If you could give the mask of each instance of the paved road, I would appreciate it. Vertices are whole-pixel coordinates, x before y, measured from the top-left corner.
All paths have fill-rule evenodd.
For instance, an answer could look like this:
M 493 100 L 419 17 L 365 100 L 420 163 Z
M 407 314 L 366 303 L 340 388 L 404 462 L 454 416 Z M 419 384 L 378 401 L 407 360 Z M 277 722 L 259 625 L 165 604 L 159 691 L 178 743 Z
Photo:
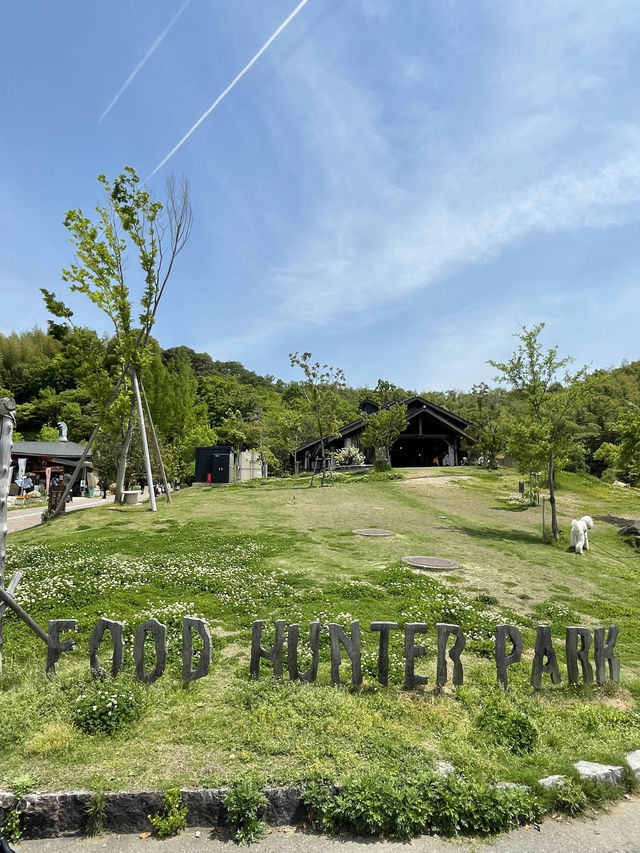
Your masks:
M 41 516 L 43 511 L 46 507 L 42 506 L 33 509 L 25 510 L 18 509 L 8 512 L 8 533 L 25 529 L 36 526 L 41 523 Z M 77 497 L 67 505 L 66 512 L 75 511 L 105 504 L 114 499 L 109 497 L 107 500 Z
M 595 819 L 567 820 L 546 820 L 538 832 L 534 827 L 520 829 L 500 837 L 488 844 L 480 841 L 446 841 L 438 838 L 424 837 L 407 844 L 346 837 L 330 838 L 296 831 L 290 828 L 275 829 L 257 847 L 258 853 L 361 853 L 366 846 L 373 853 L 473 853 L 567 853 L 640 853 L 640 797 L 633 797 L 617 804 L 608 812 Z M 183 853 L 221 853 L 239 849 L 226 837 L 202 828 L 199 839 L 195 837 L 196 830 L 189 830 L 178 837 L 160 842 L 152 838 L 141 839 L 136 835 L 111 835 L 93 839 L 59 839 L 23 842 L 16 846 L 17 853 L 99 853 L 103 850 L 125 853 Z

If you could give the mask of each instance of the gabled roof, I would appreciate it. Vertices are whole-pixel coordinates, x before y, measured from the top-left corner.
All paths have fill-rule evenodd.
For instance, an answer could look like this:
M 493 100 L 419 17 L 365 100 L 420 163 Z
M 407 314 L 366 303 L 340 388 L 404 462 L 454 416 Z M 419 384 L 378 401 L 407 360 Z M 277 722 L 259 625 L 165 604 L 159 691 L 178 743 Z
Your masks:
M 85 446 L 71 441 L 29 441 L 27 442 L 15 442 L 11 451 L 12 456 L 29 457 L 55 457 L 58 459 L 78 459 L 85 450 Z M 92 451 L 89 451 L 88 458 L 92 456 Z
M 408 422 L 426 410 L 429 414 L 453 431 L 472 442 L 475 440 L 465 432 L 465 428 L 469 426 L 471 422 L 420 396 L 415 395 L 405 400 L 402 404 L 394 402 L 385 404 L 382 408 L 389 408 L 394 405 L 404 405 L 408 410 L 413 404 L 421 407 L 406 417 Z M 365 419 L 361 417 L 339 428 L 338 432 L 341 437 L 345 437 L 361 429 L 365 423 Z M 320 443 L 321 438 L 317 438 L 298 447 L 295 452 L 303 451 Z M 323 441 L 328 442 L 336 437 L 335 435 L 325 435 Z
M 438 412 L 446 417 L 449 422 L 458 422 L 463 428 L 469 426 L 471 422 L 460 416 L 455 414 L 448 410 L 422 397 L 416 395 L 404 401 L 405 405 L 408 407 L 413 403 L 417 403 L 430 410 L 435 414 Z

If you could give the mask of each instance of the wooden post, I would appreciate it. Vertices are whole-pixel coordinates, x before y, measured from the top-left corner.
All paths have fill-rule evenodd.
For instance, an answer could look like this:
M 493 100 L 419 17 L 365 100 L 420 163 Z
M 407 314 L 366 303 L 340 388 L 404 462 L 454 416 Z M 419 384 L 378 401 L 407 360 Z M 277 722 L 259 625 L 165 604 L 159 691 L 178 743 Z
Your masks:
M 150 458 L 144 417 L 140 391 L 137 375 L 135 369 L 131 368 L 131 372 L 132 382 L 136 399 L 138 415 L 140 425 L 142 446 L 145 464 L 146 477 L 148 482 L 149 492 L 150 508 L 153 513 L 157 511 Z
M 0 401 L 0 589 L 4 591 L 4 582 L 6 555 L 6 538 L 8 526 L 8 501 L 10 482 L 12 438 L 15 421 L 15 402 L 12 398 L 2 397 Z M 3 650 L 3 636 L 2 619 L 0 615 L 0 676 L 2 676 Z
M 38 636 L 46 643 L 49 644 L 49 634 L 34 620 L 26 612 L 3 587 L 0 587 L 0 600 L 15 612 L 17 616 L 25 622 L 31 629 Z
M 543 541 L 546 541 L 545 517 L 545 510 L 546 498 L 544 495 L 542 498 L 542 533 Z
M 140 378 L 139 382 L 142 398 L 155 447 L 160 468 L 168 504 L 172 503 L 170 491 L 159 443 L 155 429 L 142 380 Z
M 14 413 L 15 409 L 15 401 L 10 398 L 0 398 L 0 405 L 0 588 L 4 589 L 4 582 L 6 555 L 6 538 L 8 526 L 8 501 L 10 482 L 12 439 L 15 419 Z M 3 635 L 2 620 L 0 616 L 0 676 L 2 676 L 3 656 Z

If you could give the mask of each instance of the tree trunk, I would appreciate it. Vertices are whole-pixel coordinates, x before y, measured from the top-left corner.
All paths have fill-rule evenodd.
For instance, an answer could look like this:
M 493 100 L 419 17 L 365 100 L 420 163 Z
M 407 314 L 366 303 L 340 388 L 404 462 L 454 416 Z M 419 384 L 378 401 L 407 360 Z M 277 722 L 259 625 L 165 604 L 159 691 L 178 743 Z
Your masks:
M 549 501 L 551 509 L 551 514 L 552 536 L 554 540 L 559 540 L 559 533 L 557 517 L 555 491 L 555 467 L 553 450 L 549 454 L 548 467 L 549 493 Z
M 134 407 L 132 406 L 130 414 L 129 422 L 123 443 L 118 463 L 116 486 L 116 491 L 114 500 L 116 504 L 122 503 L 122 494 L 124 490 L 124 482 L 126 474 L 127 459 L 133 433 L 134 423 Z M 149 483 L 149 489 L 153 488 L 152 483 Z

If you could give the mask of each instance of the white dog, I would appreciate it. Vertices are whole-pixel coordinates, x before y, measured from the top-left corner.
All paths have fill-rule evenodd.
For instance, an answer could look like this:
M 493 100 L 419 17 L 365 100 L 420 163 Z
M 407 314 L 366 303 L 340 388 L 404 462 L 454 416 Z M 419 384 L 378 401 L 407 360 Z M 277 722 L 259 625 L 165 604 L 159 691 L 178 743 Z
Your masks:
M 584 516 L 578 520 L 574 519 L 571 525 L 570 542 L 570 546 L 574 548 L 576 554 L 582 554 L 584 549 L 589 550 L 588 531 L 593 528 L 594 522 L 590 516 Z

